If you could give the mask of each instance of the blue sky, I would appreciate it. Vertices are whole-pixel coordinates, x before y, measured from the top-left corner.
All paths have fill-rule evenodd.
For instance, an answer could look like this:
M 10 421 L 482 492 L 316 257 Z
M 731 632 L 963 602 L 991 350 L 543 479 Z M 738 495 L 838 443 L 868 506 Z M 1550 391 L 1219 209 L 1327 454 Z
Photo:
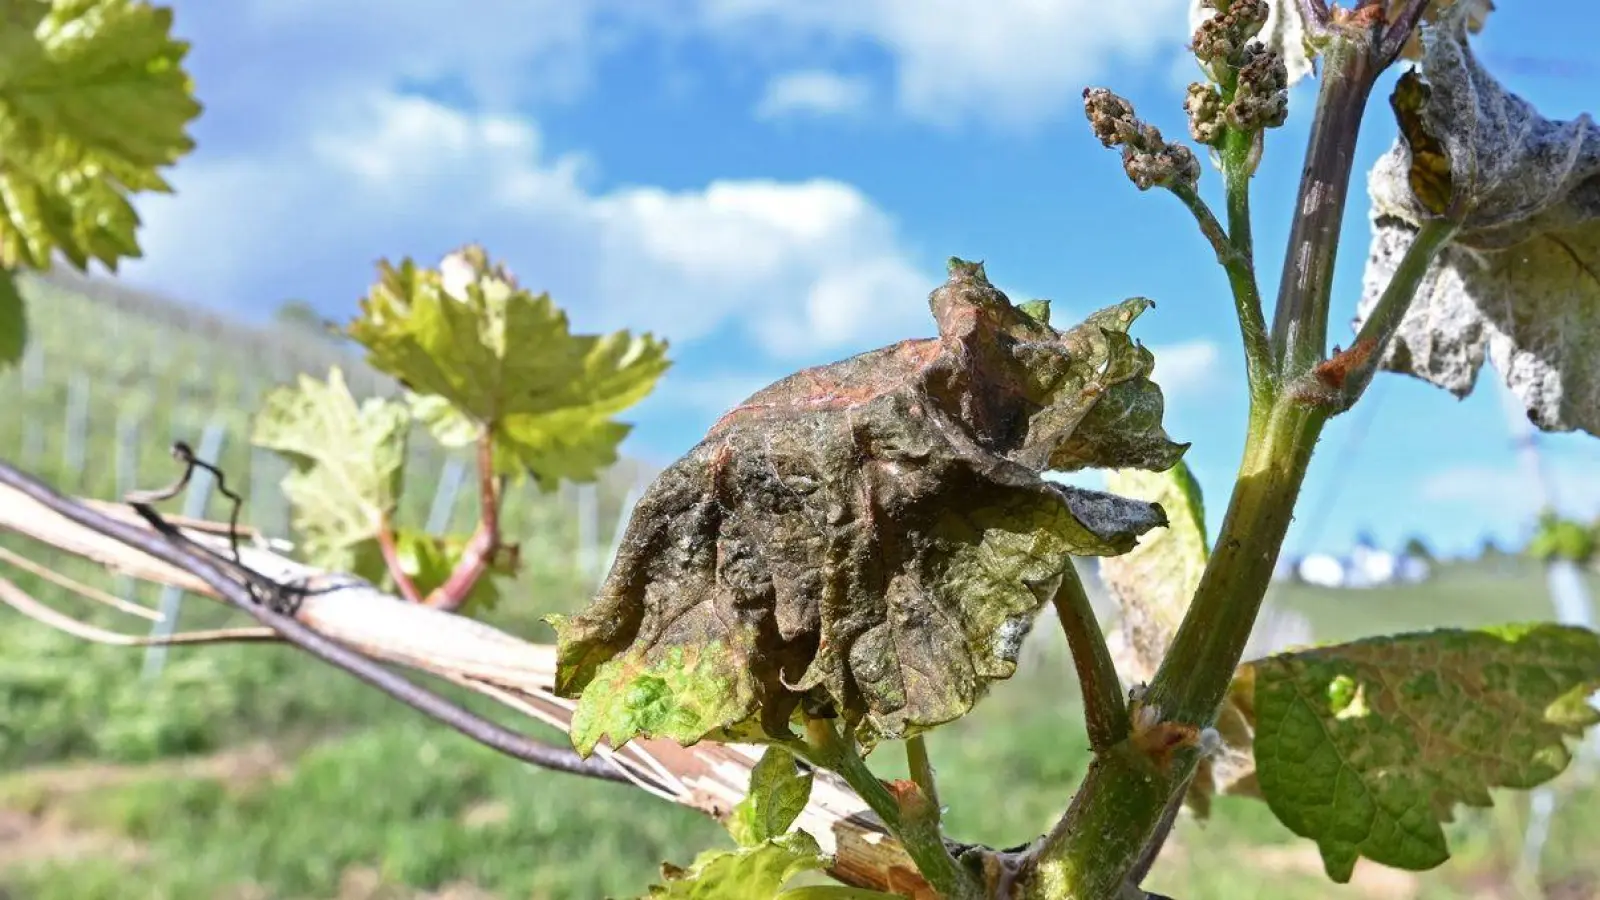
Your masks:
M 951 255 L 985 260 L 992 279 L 1016 298 L 1049 297 L 1058 326 L 1131 294 L 1157 300 L 1135 333 L 1157 352 L 1157 377 L 1168 393 L 1168 429 L 1189 451 L 1216 522 L 1241 449 L 1245 395 L 1227 285 L 1182 207 L 1169 194 L 1137 192 L 1085 125 L 1079 93 L 1088 84 L 1114 87 L 1171 136 L 1184 135 L 1183 86 L 1198 75 L 1185 55 L 1187 0 L 484 0 L 470 5 L 434 0 L 175 0 L 177 31 L 195 43 L 189 63 L 206 110 L 194 129 L 199 148 L 171 174 L 177 194 L 141 200 L 147 258 L 128 267 L 128 279 L 186 300 L 260 319 L 286 298 L 303 298 L 340 320 L 352 314 L 380 258 L 433 260 L 462 243 L 482 242 L 530 287 L 550 290 L 583 331 L 632 326 L 669 337 L 676 363 L 658 393 L 635 411 L 627 452 L 663 463 L 689 448 L 724 409 L 784 373 L 932 330 L 925 301 Z M 1535 514 L 1534 488 L 1518 469 L 1492 371 L 1462 403 L 1418 381 L 1382 375 L 1364 405 L 1327 429 L 1287 549 L 1342 549 L 1363 529 L 1388 542 L 1418 532 L 1447 552 L 1474 546 L 1487 531 L 1512 540 Z M 1502 2 L 1475 46 L 1506 83 L 1555 118 L 1600 106 L 1600 66 L 1584 37 L 1600 28 L 1600 8 L 1587 0 Z M 1293 93 L 1290 124 L 1270 134 L 1254 198 L 1264 294 L 1273 297 L 1305 139 L 1312 85 Z M 1335 294 L 1335 340 L 1347 341 L 1368 240 L 1364 170 L 1394 139 L 1384 83 L 1364 129 Z M 1600 509 L 1600 445 L 1584 435 L 1542 437 L 1550 472 L 1572 513 Z M 1219 177 L 1208 167 L 1202 184 L 1214 197 Z

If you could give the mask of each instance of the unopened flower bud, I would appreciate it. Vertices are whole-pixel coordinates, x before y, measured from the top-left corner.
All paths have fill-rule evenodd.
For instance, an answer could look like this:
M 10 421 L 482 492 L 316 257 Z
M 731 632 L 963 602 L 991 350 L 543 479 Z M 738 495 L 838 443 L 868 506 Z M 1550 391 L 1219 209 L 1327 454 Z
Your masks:
M 1282 56 L 1259 42 L 1252 42 L 1246 49 L 1238 74 L 1236 91 L 1225 112 L 1228 125 L 1239 130 L 1249 132 L 1280 126 L 1286 121 L 1288 108 L 1287 69 Z
M 1138 124 L 1132 105 L 1127 100 L 1104 88 L 1086 88 L 1083 93 L 1086 114 L 1095 135 L 1106 147 L 1119 146 L 1134 138 Z
M 1143 191 L 1156 186 L 1169 187 L 1181 185 L 1191 186 L 1197 182 L 1200 174 L 1200 163 L 1190 149 L 1182 144 L 1168 143 L 1153 152 L 1137 152 L 1125 146 L 1123 153 L 1124 169 L 1132 181 Z
M 1200 175 L 1199 163 L 1189 148 L 1180 144 L 1166 142 L 1158 128 L 1136 118 L 1132 105 L 1125 99 L 1104 88 L 1089 88 L 1084 91 L 1085 113 L 1097 138 L 1107 147 L 1121 146 L 1124 168 L 1131 180 L 1143 191 L 1155 186 L 1169 186 L 1195 183 Z
M 1213 145 L 1220 141 L 1224 130 L 1222 95 L 1214 85 L 1196 82 L 1189 85 L 1184 107 L 1188 114 L 1190 134 L 1199 143 Z
M 1222 81 L 1222 73 L 1238 66 L 1247 43 L 1257 35 L 1266 24 L 1270 10 L 1266 0 L 1234 0 L 1223 10 L 1220 3 L 1207 4 L 1210 8 L 1222 10 L 1200 23 L 1193 35 L 1191 49 L 1202 67 L 1217 81 Z

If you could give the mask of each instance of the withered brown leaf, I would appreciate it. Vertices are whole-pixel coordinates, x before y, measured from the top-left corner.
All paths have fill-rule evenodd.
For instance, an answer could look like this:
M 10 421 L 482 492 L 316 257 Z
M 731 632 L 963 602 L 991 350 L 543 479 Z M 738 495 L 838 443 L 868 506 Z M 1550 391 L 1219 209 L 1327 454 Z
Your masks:
M 1163 394 L 1149 378 L 1154 359 L 1126 330 L 1150 302 L 1139 297 L 1109 308 L 1064 333 L 1017 307 L 987 281 L 982 265 L 952 259 L 948 281 L 929 297 L 939 337 L 903 342 L 790 376 L 758 392 L 718 421 L 700 444 L 661 474 L 636 507 L 612 570 L 591 605 L 575 617 L 553 619 L 559 634 L 558 693 L 581 698 L 571 727 L 575 745 L 586 754 L 604 737 L 616 745 L 642 734 L 691 743 L 703 738 L 758 740 L 788 737 L 795 713 L 842 717 L 866 739 L 902 736 L 963 716 L 992 682 L 1013 673 L 1021 641 L 1074 555 L 1110 555 L 1130 550 L 1139 534 L 1166 522 L 1158 505 L 1060 485 L 1041 473 L 1087 467 L 1164 469 L 1176 463 L 1188 445 L 1171 442 L 1162 427 Z

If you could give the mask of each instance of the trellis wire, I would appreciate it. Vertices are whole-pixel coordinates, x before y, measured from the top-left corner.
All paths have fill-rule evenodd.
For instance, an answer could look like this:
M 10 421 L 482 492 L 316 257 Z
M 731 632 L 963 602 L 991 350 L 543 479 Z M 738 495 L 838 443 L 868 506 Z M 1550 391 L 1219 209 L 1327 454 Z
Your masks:
M 69 377 L 66 407 L 66 416 L 63 440 L 63 469 L 70 480 L 68 484 L 75 489 L 81 487 L 87 456 L 87 447 L 89 424 L 89 400 L 90 391 L 88 378 L 82 371 L 76 371 Z
M 186 492 L 182 513 L 186 518 L 204 518 L 215 483 L 211 471 L 198 467 L 193 472 Z M 181 603 L 184 592 L 177 587 L 169 586 L 162 590 L 159 608 L 161 618 L 154 623 L 151 632 L 152 638 L 165 638 L 173 634 L 181 609 Z M 199 460 L 213 464 L 219 462 L 227 432 L 221 422 L 215 420 L 204 429 L 196 455 Z M 167 656 L 167 646 L 157 642 L 146 649 L 142 676 L 148 680 L 159 676 Z
M 115 480 L 116 497 L 121 497 L 139 488 L 139 472 L 138 465 L 142 415 L 138 410 L 124 408 L 119 414 L 116 425 Z M 138 580 L 128 575 L 118 575 L 117 580 L 117 595 L 126 601 L 135 602 L 138 591 Z
M 464 482 L 467 470 L 465 462 L 459 457 L 451 456 L 446 461 L 439 477 L 426 521 L 425 530 L 431 534 L 443 534 L 450 524 L 457 499 Z

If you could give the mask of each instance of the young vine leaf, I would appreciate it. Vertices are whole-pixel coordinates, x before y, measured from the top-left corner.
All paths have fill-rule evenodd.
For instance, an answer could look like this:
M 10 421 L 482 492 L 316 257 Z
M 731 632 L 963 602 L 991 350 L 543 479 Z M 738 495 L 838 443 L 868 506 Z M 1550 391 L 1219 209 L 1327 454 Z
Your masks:
M 1113 636 L 1113 650 L 1123 677 L 1132 682 L 1147 682 L 1154 677 L 1197 589 L 1209 556 L 1201 489 L 1186 464 L 1181 462 L 1164 472 L 1121 470 L 1107 474 L 1107 487 L 1112 493 L 1157 504 L 1167 513 L 1167 527 L 1145 534 L 1131 552 L 1099 560 L 1100 576 L 1119 609 L 1119 629 Z M 1186 797 L 1189 807 L 1202 820 L 1208 817 L 1211 798 L 1218 793 L 1252 793 L 1254 764 L 1251 749 L 1251 728 L 1231 698 L 1225 701 L 1215 723 L 1223 744 L 1201 760 Z
M 748 794 L 734 809 L 728 824 L 729 831 L 741 847 L 753 847 L 785 833 L 802 811 L 809 799 L 813 781 L 812 773 L 800 773 L 791 754 L 786 750 L 776 747 L 769 747 L 752 771 Z
M 630 428 L 610 418 L 648 395 L 668 366 L 665 343 L 647 334 L 571 335 L 566 314 L 547 295 L 525 291 L 504 267 L 491 263 L 481 247 L 469 246 L 446 256 L 437 270 L 422 269 L 406 258 L 397 266 L 381 263 L 379 281 L 362 302 L 362 315 L 348 326 L 349 335 L 365 347 L 372 366 L 400 380 L 413 394 L 413 411 L 445 446 L 472 445 L 486 429 L 493 437 L 495 470 L 503 475 L 531 474 L 545 490 L 563 480 L 590 480 L 617 460 L 616 449 Z
M 1374 229 L 1359 316 L 1369 316 L 1424 220 L 1444 218 L 1461 225 L 1453 243 L 1442 250 L 1424 278 L 1384 358 L 1384 369 L 1418 376 L 1461 397 L 1471 392 L 1486 356 L 1524 404 L 1532 421 L 1544 430 L 1600 432 L 1600 281 L 1600 133 L 1588 115 L 1569 121 L 1552 121 L 1498 83 L 1475 59 L 1465 37 L 1471 4 L 1453 7 L 1423 31 L 1421 71 L 1403 74 L 1392 99 L 1402 136 L 1370 173 Z
M 283 455 L 294 468 L 281 484 L 292 509 L 292 525 L 299 537 L 307 563 L 334 571 L 350 572 L 378 583 L 387 571 L 376 536 L 393 512 L 400 494 L 410 417 L 402 404 L 374 397 L 358 404 L 346 384 L 341 369 L 333 367 L 326 383 L 302 374 L 296 387 L 279 387 L 267 395 L 255 422 L 251 443 Z
M 586 755 L 606 736 L 617 745 L 642 734 L 691 743 L 706 737 L 746 740 L 788 739 L 795 712 L 842 716 L 863 740 L 903 736 L 965 715 L 992 681 L 1012 675 L 1022 640 L 1072 555 L 1108 555 L 1128 551 L 1138 535 L 1165 522 L 1156 505 L 1057 485 L 1040 477 L 1045 469 L 1173 466 L 1187 446 L 1171 442 L 1161 426 L 1162 394 L 1149 377 L 1154 358 L 1126 332 L 1148 301 L 1128 300 L 1063 333 L 1018 309 L 988 282 L 981 265 L 952 260 L 949 280 L 929 297 L 940 337 L 910 340 L 792 375 L 758 392 L 719 421 L 701 443 L 662 473 L 635 508 L 614 566 L 594 602 L 577 616 L 553 619 L 558 632 L 557 693 L 581 697 L 571 725 L 574 745 Z
M 1548 510 L 1540 516 L 1539 524 L 1525 551 L 1529 556 L 1539 561 L 1564 560 L 1579 565 L 1588 565 L 1595 557 L 1600 536 L 1594 526 L 1564 518 L 1552 510 Z
M 135 0 L 0 0 L 0 161 L 0 267 L 48 269 L 57 250 L 81 270 L 94 258 L 113 271 L 121 258 L 141 255 L 135 232 L 140 221 L 127 195 L 141 191 L 170 192 L 159 172 L 193 148 L 185 128 L 201 112 L 182 64 L 189 45 L 171 38 L 172 11 Z
M 25 305 L 14 274 L 4 268 L 0 268 L 0 372 L 18 363 L 23 356 L 27 339 L 27 322 Z
M 397 529 L 395 535 L 396 555 L 400 570 L 408 577 L 421 596 L 425 597 L 448 580 L 458 565 L 471 538 L 464 535 L 433 535 L 419 530 Z M 493 610 L 498 604 L 500 596 L 498 586 L 493 577 L 481 577 L 476 580 L 461 605 L 456 611 L 462 614 Z M 490 562 L 489 576 L 512 577 L 516 574 L 515 563 L 505 554 L 496 554 Z
M 1440 865 L 1450 857 L 1440 822 L 1450 821 L 1455 803 L 1487 808 L 1492 788 L 1530 789 L 1557 776 L 1571 760 L 1566 741 L 1600 720 L 1587 698 L 1600 686 L 1600 634 L 1572 626 L 1539 624 L 1473 631 L 1447 630 L 1375 638 L 1270 657 L 1241 666 L 1240 678 L 1254 713 L 1257 778 L 1266 802 L 1286 827 L 1317 842 L 1329 877 L 1347 883 L 1359 856 L 1401 869 L 1424 870 Z
M 765 840 L 757 845 L 733 849 L 702 852 L 688 870 L 666 865 L 662 867 L 664 884 L 653 885 L 643 900 L 744 900 L 779 896 L 784 884 L 801 873 L 825 869 L 830 863 L 829 857 L 823 854 L 815 839 L 805 832 L 798 831 Z

